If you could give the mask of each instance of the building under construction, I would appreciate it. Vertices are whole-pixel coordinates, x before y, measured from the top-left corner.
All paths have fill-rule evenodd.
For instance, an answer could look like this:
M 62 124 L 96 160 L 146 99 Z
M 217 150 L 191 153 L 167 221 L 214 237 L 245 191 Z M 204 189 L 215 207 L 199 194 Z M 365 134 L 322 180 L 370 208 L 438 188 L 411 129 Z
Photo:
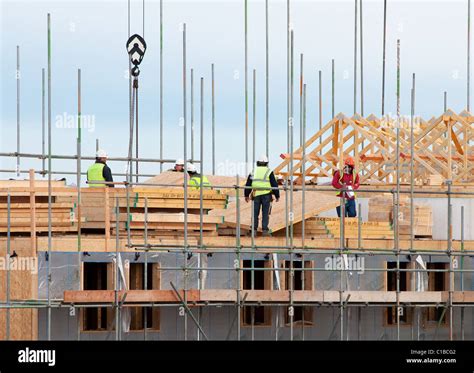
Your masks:
M 465 340 L 474 339 L 474 198 L 474 116 L 467 110 L 457 113 L 447 108 L 428 120 L 415 116 L 415 89 L 413 84 L 411 117 L 344 115 L 333 111 L 333 118 L 314 132 L 306 134 L 306 85 L 301 72 L 299 111 L 299 146 L 294 146 L 294 96 L 288 93 L 288 147 L 280 150 L 280 163 L 273 171 L 280 179 L 280 201 L 273 203 L 270 219 L 271 237 L 263 237 L 261 231 L 252 229 L 255 217 L 251 203 L 244 202 L 245 176 L 208 175 L 212 188 L 189 189 L 186 173 L 165 171 L 151 178 L 139 173 L 139 165 L 149 161 L 163 166 L 172 159 L 145 159 L 133 155 L 137 115 L 137 74 L 130 77 L 130 126 L 129 153 L 109 159 L 127 165 L 127 171 L 113 187 L 87 187 L 84 169 L 95 157 L 81 155 L 80 130 L 77 139 L 77 152 L 68 155 L 52 154 L 50 146 L 41 153 L 1 152 L 1 157 L 17 158 L 17 170 L 0 170 L 20 177 L 0 180 L 0 340 L 397 340 Z M 357 196 L 357 217 L 336 217 L 336 207 L 344 208 L 344 199 L 337 197 L 330 181 L 347 156 L 353 156 L 361 183 Z M 200 156 L 193 160 L 188 153 L 186 31 L 183 27 L 183 158 L 204 167 L 204 150 L 201 143 Z M 293 33 L 288 26 L 288 92 L 294 91 L 294 69 Z M 53 170 L 51 159 L 68 159 L 76 162 L 76 170 Z M 20 159 L 34 159 L 38 166 L 29 170 L 20 169 Z M 59 173 L 75 180 L 75 187 L 54 177 Z M 78 113 L 81 118 L 80 70 L 78 74 Z M 51 123 L 43 122 L 44 134 L 51 135 Z M 245 162 L 251 147 L 245 142 Z M 43 74 L 44 87 L 51 83 Z

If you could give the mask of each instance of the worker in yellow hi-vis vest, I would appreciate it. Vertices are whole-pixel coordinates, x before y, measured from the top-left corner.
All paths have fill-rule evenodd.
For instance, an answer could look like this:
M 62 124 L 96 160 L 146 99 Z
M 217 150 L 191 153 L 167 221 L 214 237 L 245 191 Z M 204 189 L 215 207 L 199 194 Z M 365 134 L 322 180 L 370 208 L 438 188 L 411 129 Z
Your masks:
M 211 185 L 207 177 L 198 173 L 195 165 L 191 163 L 187 163 L 187 172 L 190 178 L 189 182 L 188 183 L 188 187 L 193 190 L 200 190 L 201 186 L 206 189 L 210 189 Z
M 278 188 L 278 184 L 276 180 L 273 172 L 268 166 L 268 158 L 264 155 L 262 155 L 257 162 L 257 166 L 248 177 L 246 184 L 246 188 L 244 193 L 246 202 L 253 200 L 254 216 L 254 230 L 258 230 L 258 226 L 260 207 L 262 211 L 262 236 L 270 236 L 269 227 L 269 218 L 271 202 L 273 201 L 273 195 L 278 203 L 280 197 L 279 190 L 274 188 Z
M 107 154 L 105 150 L 99 149 L 96 154 L 96 159 L 95 163 L 91 165 L 88 169 L 87 173 L 88 187 L 103 187 L 105 186 L 114 187 L 113 183 L 108 185 L 104 183 L 93 183 L 96 181 L 113 182 L 113 179 L 111 170 L 106 163 L 107 159 Z

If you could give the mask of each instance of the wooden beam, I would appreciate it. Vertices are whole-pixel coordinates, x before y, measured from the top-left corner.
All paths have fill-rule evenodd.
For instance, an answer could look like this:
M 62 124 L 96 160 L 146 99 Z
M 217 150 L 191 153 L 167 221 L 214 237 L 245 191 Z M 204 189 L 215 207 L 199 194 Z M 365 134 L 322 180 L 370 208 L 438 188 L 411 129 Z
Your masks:
M 172 302 L 181 303 L 174 290 L 129 290 L 127 291 L 118 291 L 118 298 L 123 300 L 125 293 L 126 295 L 124 303 L 141 303 L 146 302 L 155 303 Z M 94 303 L 113 303 L 115 300 L 115 290 L 90 290 L 72 291 L 68 290 L 64 292 L 64 302 L 67 303 L 81 304 Z M 199 290 L 191 290 L 186 290 L 186 298 L 188 302 L 192 302 L 199 301 Z M 179 290 L 180 295 L 184 298 L 184 290 Z
M 172 303 L 181 304 L 180 300 L 172 290 L 130 290 L 117 292 L 120 300 L 126 295 L 124 304 L 128 305 L 140 303 Z M 342 298 L 350 304 L 370 303 L 385 304 L 397 304 L 397 291 L 370 291 L 360 290 L 358 291 L 346 291 L 342 292 Z M 104 303 L 114 303 L 116 293 L 112 290 L 85 290 L 80 291 L 64 291 L 64 303 L 77 304 Z M 204 303 L 223 302 L 235 303 L 237 299 L 237 292 L 232 289 L 209 289 L 203 290 L 191 289 L 186 291 L 188 303 Z M 339 303 L 341 294 L 338 290 L 294 290 L 292 300 L 296 303 Z M 408 291 L 401 291 L 398 298 L 402 304 L 438 304 L 445 303 L 448 298 L 448 291 L 428 291 L 424 292 Z M 242 296 L 246 296 L 246 302 L 271 303 L 288 303 L 290 299 L 290 291 L 284 290 L 242 290 Z M 453 300 L 454 304 L 474 303 L 474 291 L 453 291 Z M 183 298 L 184 290 L 179 290 Z

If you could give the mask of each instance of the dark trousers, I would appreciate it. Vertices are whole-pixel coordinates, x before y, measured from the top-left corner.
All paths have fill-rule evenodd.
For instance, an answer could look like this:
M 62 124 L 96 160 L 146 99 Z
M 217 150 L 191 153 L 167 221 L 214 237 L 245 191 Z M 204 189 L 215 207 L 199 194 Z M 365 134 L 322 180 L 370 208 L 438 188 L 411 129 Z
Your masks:
M 356 217 L 357 215 L 356 208 L 356 204 L 355 199 L 350 199 L 345 201 L 345 216 L 348 217 Z M 341 215 L 341 206 L 337 206 L 336 208 L 338 217 L 342 216 Z
M 254 229 L 257 231 L 258 227 L 260 208 L 261 206 L 262 212 L 262 231 L 268 231 L 270 205 L 272 201 L 272 193 L 267 193 L 269 194 L 262 195 L 255 197 L 253 201 L 254 215 Z

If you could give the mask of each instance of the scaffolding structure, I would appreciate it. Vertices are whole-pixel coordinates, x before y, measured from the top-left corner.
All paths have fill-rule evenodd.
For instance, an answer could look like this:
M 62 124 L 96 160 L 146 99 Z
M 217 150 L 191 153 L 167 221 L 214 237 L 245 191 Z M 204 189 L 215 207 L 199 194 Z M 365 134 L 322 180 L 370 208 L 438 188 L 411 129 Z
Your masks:
M 47 124 L 43 121 L 42 154 L 20 152 L 19 127 L 16 153 L 1 152 L 0 157 L 17 158 L 16 170 L 3 169 L 3 173 L 29 173 L 30 186 L 22 191 L 31 193 L 33 200 L 37 191 L 46 193 L 48 200 L 48 237 L 39 237 L 31 231 L 31 252 L 38 256 L 45 254 L 45 297 L 25 300 L 11 299 L 11 270 L 6 270 L 5 300 L 0 302 L 0 309 L 5 315 L 5 339 L 11 339 L 12 311 L 18 309 L 45 310 L 45 339 L 53 339 L 53 310 L 67 308 L 72 316 L 79 310 L 90 308 L 106 308 L 112 310 L 115 339 L 120 341 L 129 331 L 123 331 L 123 318 L 130 306 L 157 309 L 174 308 L 183 321 L 182 339 L 210 339 L 209 331 L 202 324 L 204 310 L 215 308 L 228 308 L 234 315 L 226 333 L 228 339 L 241 340 L 243 333 L 242 313 L 251 308 L 250 339 L 256 339 L 255 310 L 261 306 L 276 308 L 276 330 L 274 338 L 279 340 L 281 328 L 289 328 L 289 340 L 304 339 L 307 329 L 304 311 L 301 320 L 294 321 L 296 307 L 308 307 L 318 311 L 326 308 L 338 313 L 326 338 L 355 339 L 351 334 L 355 324 L 358 328 L 357 339 L 362 335 L 361 313 L 367 309 L 395 308 L 396 339 L 402 339 L 402 318 L 407 310 L 413 310 L 417 323 L 412 323 L 411 339 L 420 339 L 422 310 L 435 307 L 442 310 L 436 329 L 435 338 L 446 317 L 449 340 L 465 338 L 465 310 L 474 308 L 474 288 L 465 284 L 474 270 L 464 262 L 474 255 L 474 241 L 464 240 L 465 219 L 463 206 L 460 216 L 461 240 L 453 239 L 453 198 L 473 198 L 474 192 L 468 187 L 472 173 L 472 143 L 474 134 L 473 117 L 467 112 L 460 116 L 448 111 L 437 120 L 423 123 L 414 131 L 415 95 L 415 82 L 413 77 L 410 120 L 402 125 L 398 101 L 397 125 L 384 127 L 382 131 L 394 149 L 378 142 L 371 134 L 379 129 L 376 118 L 336 116 L 325 126 L 310 140 L 306 139 L 306 84 L 303 77 L 303 55 L 301 55 L 300 100 L 300 148 L 294 151 L 294 34 L 290 26 L 290 2 L 287 0 L 288 30 L 288 137 L 286 158 L 278 170 L 285 178 L 285 183 L 278 188 L 285 197 L 286 225 L 284 237 L 261 238 L 253 228 L 250 237 L 243 237 L 241 230 L 241 198 L 245 189 L 238 174 L 232 184 L 212 185 L 215 190 L 233 189 L 236 209 L 235 237 L 206 237 L 203 228 L 203 187 L 199 192 L 200 216 L 199 235 L 193 239 L 188 236 L 188 207 L 190 190 L 186 181 L 181 185 L 184 195 L 183 238 L 148 238 L 148 199 L 144 203 L 144 231 L 142 239 L 132 237 L 130 225 L 131 196 L 137 187 L 163 188 L 176 187 L 176 184 L 149 184 L 138 179 L 155 176 L 139 173 L 139 163 L 152 162 L 161 165 L 175 161 L 164 158 L 161 143 L 160 158 L 143 158 L 132 155 L 131 146 L 128 157 L 109 157 L 112 161 L 125 162 L 129 166 L 123 182 L 115 182 L 116 189 L 125 189 L 125 196 L 115 196 L 115 221 L 119 224 L 121 198 L 126 201 L 127 219 L 125 223 L 126 236 L 122 238 L 116 225 L 115 238 L 83 234 L 81 226 L 81 200 L 84 190 L 81 186 L 82 162 L 96 159 L 81 153 L 81 71 L 78 69 L 78 129 L 76 155 L 51 154 L 51 19 L 48 13 L 48 57 L 47 82 L 43 71 L 43 103 L 47 84 Z M 362 221 L 360 204 L 358 218 L 358 238 L 352 241 L 345 237 L 346 220 L 343 212 L 339 221 L 339 238 L 314 241 L 305 236 L 305 200 L 322 198 L 335 190 L 329 186 L 308 186 L 306 180 L 315 177 L 311 173 L 316 164 L 326 173 L 318 176 L 330 176 L 330 163 L 337 164 L 346 154 L 370 162 L 387 162 L 393 166 L 390 178 L 371 163 L 364 171 L 363 176 L 378 175 L 386 184 L 375 189 L 368 185 L 362 185 L 358 192 L 370 194 L 388 193 L 393 196 L 394 215 L 398 216 L 400 195 L 409 195 L 411 204 L 410 223 L 414 225 L 413 207 L 415 198 L 438 196 L 446 199 L 446 240 L 417 240 L 412 230 L 409 240 L 401 240 L 398 230 L 399 219 L 393 219 L 393 239 L 364 241 L 360 228 Z M 62 298 L 52 296 L 53 261 L 66 237 L 53 235 L 52 197 L 56 189 L 52 184 L 52 175 L 76 175 L 77 186 L 66 188 L 77 196 L 77 237 L 66 236 L 76 242 L 65 251 L 76 256 L 78 289 L 66 289 Z M 340 263 L 346 263 L 349 255 L 366 258 L 391 258 L 396 267 L 365 267 L 363 271 L 386 276 L 394 272 L 396 279 L 395 290 L 352 290 L 352 270 L 346 265 L 330 269 L 313 263 L 325 257 L 337 258 Z M 88 295 L 81 288 L 81 266 L 85 254 L 91 252 L 113 254 L 114 291 L 91 290 Z M 204 166 L 204 79 L 200 78 L 200 141 L 199 160 L 194 155 L 194 126 L 191 132 L 191 156 L 188 155 L 186 29 L 183 24 L 183 158 Z M 121 288 L 121 257 L 123 253 L 144 255 L 143 291 Z M 172 271 L 176 279 L 165 286 L 168 290 L 147 290 L 149 261 L 156 253 L 174 256 L 176 265 L 160 265 L 159 272 Z M 406 291 L 401 289 L 401 276 L 410 273 L 417 289 L 422 281 L 413 279 L 431 273 L 446 273 L 448 280 L 448 289 L 444 291 Z M 426 158 L 441 167 L 446 184 L 429 190 L 415 184 L 418 168 L 414 161 L 426 164 Z M 444 122 L 447 131 L 437 132 L 436 136 L 444 134 L 442 147 L 449 147 L 445 165 L 436 157 L 426 153 L 426 143 L 419 143 L 424 136 Z M 15 192 L 15 186 L 0 190 L 6 197 L 6 235 L 1 237 L 8 258 L 15 252 L 15 242 L 11 230 L 11 199 Z M 388 160 L 383 154 L 359 155 L 359 139 L 344 148 L 344 126 L 351 126 L 366 135 L 360 144 L 368 151 L 379 147 L 392 154 Z M 330 273 L 338 289 L 305 290 L 306 274 Z M 255 275 L 260 272 L 270 272 L 272 278 L 288 277 L 285 290 L 278 284 L 270 290 L 255 290 Z M 449 265 L 443 269 L 401 267 L 402 262 L 416 263 L 416 256 L 429 255 Z M 208 288 L 206 282 L 208 272 L 226 272 L 232 276 L 232 288 Z M 330 159 L 323 152 L 325 145 L 321 135 L 332 130 L 333 142 L 342 139 L 335 147 L 335 155 Z M 76 160 L 76 171 L 52 170 L 52 159 Z M 246 63 L 245 108 L 245 158 L 248 165 L 248 76 Z M 42 164 L 37 171 L 20 169 L 22 158 L 38 159 Z M 130 144 L 133 144 L 133 130 L 138 128 L 131 94 Z M 294 212 L 297 207 L 302 209 L 301 234 L 295 234 Z M 228 265 L 206 266 L 208 259 L 225 254 Z M 467 127 L 461 158 L 455 154 L 460 151 L 452 137 L 459 136 Z M 34 187 L 34 174 L 47 176 L 47 188 Z M 355 0 L 355 72 L 357 68 L 357 0 Z M 251 274 L 250 289 L 243 289 L 242 278 L 247 271 Z M 295 290 L 295 272 L 301 272 L 302 290 Z M 268 155 L 268 99 L 266 105 L 266 151 Z M 453 161 L 461 164 L 463 172 L 453 175 Z M 302 205 L 294 207 L 294 193 L 301 193 Z M 215 171 L 215 140 L 212 136 L 212 170 Z M 147 326 L 146 311 L 143 338 L 148 340 L 151 331 Z M 357 105 L 357 81 L 354 77 L 354 111 Z M 262 257 L 272 265 L 261 267 L 255 265 Z M 81 338 L 81 318 L 77 317 L 77 338 Z M 307 153 L 307 144 L 317 144 L 316 151 Z M 245 0 L 245 32 L 247 32 L 247 0 Z M 215 134 L 214 102 L 212 98 L 213 108 L 212 130 Z M 160 111 L 160 132 L 163 136 L 162 109 Z M 267 28 L 268 37 L 268 1 L 265 1 Z M 344 213 L 345 199 L 340 198 L 340 208 Z M 363 65 L 361 56 L 361 90 L 363 86 Z M 104 194 L 112 193 L 102 181 Z M 288 262 L 288 266 L 280 267 L 281 258 Z M 402 179 L 409 184 L 409 189 L 401 186 Z M 282 311 L 288 322 L 279 321 Z M 243 260 L 250 260 L 250 267 L 243 266 Z M 255 160 L 255 140 L 251 151 Z M 247 37 L 244 56 L 247 63 Z M 311 258 L 310 265 L 305 267 L 306 258 Z M 402 170 L 404 160 L 410 167 Z M 107 246 L 115 240 L 114 250 Z M 401 71 L 398 61 L 397 77 Z M 287 165 L 288 172 L 280 172 Z M 334 81 L 332 87 L 334 108 Z

